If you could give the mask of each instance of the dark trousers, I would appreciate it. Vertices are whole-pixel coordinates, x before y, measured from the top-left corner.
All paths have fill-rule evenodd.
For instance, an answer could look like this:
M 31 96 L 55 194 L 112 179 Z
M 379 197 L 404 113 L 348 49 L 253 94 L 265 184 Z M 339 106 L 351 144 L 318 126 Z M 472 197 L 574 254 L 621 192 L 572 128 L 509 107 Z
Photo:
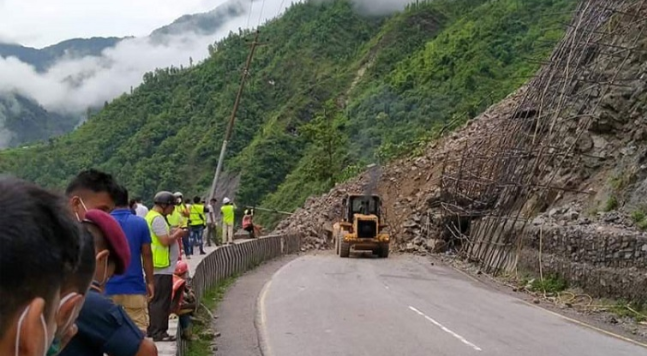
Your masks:
M 150 324 L 147 331 L 148 336 L 154 338 L 164 335 L 168 330 L 169 318 L 171 306 L 171 299 L 173 284 L 173 279 L 172 275 L 165 275 L 155 274 L 154 277 L 155 289 L 154 297 L 149 303 L 149 312 Z
M 221 244 L 218 238 L 215 225 L 208 225 L 206 229 L 207 233 L 206 234 L 206 240 L 207 246 L 211 246 L 212 243 L 217 246 L 220 246 Z

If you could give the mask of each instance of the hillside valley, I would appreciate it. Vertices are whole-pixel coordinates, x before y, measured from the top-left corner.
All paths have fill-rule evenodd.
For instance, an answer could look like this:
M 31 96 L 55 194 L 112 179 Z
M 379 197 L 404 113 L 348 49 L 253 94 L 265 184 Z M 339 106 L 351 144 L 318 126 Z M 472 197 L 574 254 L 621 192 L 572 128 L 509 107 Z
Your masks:
M 197 62 L 209 54 L 207 47 L 214 39 L 224 36 L 235 20 L 246 14 L 246 1 L 230 0 L 208 12 L 182 16 L 170 24 L 154 30 L 146 37 L 108 37 L 76 38 L 38 49 L 11 43 L 0 43 L 0 149 L 42 141 L 71 131 L 91 114 L 99 110 L 116 96 L 127 91 L 140 82 L 145 72 L 173 64 Z M 129 54 L 135 49 L 151 56 L 150 60 L 139 63 Z M 182 58 L 173 52 L 187 52 Z
M 366 163 L 385 162 L 423 146 L 440 131 L 457 127 L 526 82 L 559 39 L 575 1 L 439 1 L 414 3 L 401 13 L 380 17 L 360 15 L 347 0 L 292 5 L 283 16 L 260 27 L 263 45 L 256 51 L 224 170 L 241 176 L 237 200 L 242 204 L 292 210 L 301 205 L 310 194 L 324 192 L 337 183 L 353 177 Z M 150 198 L 156 190 L 172 187 L 203 194 L 211 181 L 226 120 L 230 114 L 252 33 L 233 34 L 212 46 L 210 59 L 194 67 L 161 69 L 145 75 L 143 84 L 112 102 L 72 133 L 26 149 L 9 150 L 0 154 L 0 169 L 53 188 L 61 188 L 78 169 L 95 166 L 115 173 L 135 194 Z M 277 222 L 277 216 L 258 217 L 269 227 Z

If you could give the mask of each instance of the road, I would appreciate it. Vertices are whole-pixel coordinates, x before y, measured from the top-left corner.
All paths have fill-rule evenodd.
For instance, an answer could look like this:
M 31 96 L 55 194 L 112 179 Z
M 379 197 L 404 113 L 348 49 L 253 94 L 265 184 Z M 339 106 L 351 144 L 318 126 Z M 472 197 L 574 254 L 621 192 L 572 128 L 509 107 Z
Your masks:
M 592 356 L 630 356 L 647 355 L 647 349 L 579 325 L 508 295 L 494 290 L 447 267 L 433 266 L 427 259 L 410 256 L 393 256 L 388 259 L 354 258 L 342 259 L 332 254 L 302 256 L 292 261 L 276 272 L 260 293 L 257 306 L 257 325 L 264 356 L 351 355 L 422 355 L 429 356 L 457 355 Z

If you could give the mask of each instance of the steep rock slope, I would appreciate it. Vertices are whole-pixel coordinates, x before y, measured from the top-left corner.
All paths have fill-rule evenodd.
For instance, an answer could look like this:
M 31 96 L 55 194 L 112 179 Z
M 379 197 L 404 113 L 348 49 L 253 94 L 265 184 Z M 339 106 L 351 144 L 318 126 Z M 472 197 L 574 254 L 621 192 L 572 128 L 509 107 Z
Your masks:
M 598 0 L 581 1 L 566 37 L 556 48 L 546 65 L 528 85 L 490 109 L 461 129 L 430 144 L 419 157 L 400 160 L 384 167 L 376 189 L 386 200 L 389 229 L 401 251 L 425 253 L 452 248 L 492 272 L 518 269 L 559 275 L 594 296 L 608 296 L 643 302 L 647 293 L 647 240 L 646 227 L 647 145 L 645 139 L 647 112 L 646 58 L 647 40 L 644 34 L 647 11 L 639 1 L 628 1 L 609 7 Z M 324 196 L 310 199 L 301 211 L 278 225 L 281 230 L 302 230 L 308 233 L 307 247 L 321 247 L 327 244 L 326 225 L 339 216 L 339 204 L 344 192 L 361 193 L 371 182 L 371 175 L 366 173 L 356 180 L 339 186 Z

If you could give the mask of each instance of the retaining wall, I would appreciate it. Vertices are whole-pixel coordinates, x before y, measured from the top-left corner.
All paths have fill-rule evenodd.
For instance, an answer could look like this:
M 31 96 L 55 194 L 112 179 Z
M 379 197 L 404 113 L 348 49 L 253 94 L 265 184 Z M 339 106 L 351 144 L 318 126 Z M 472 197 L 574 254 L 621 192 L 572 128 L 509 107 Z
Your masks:
M 219 248 L 212 252 L 200 262 L 192 276 L 192 285 L 199 303 L 205 292 L 221 281 L 236 274 L 242 273 L 264 262 L 280 256 L 299 252 L 301 247 L 301 239 L 299 234 L 285 234 L 268 236 Z M 180 332 L 178 327 L 176 351 L 176 356 L 182 356 L 186 354 L 188 345 L 180 336 Z
M 544 273 L 557 273 L 572 284 L 582 287 L 589 294 L 599 297 L 608 297 L 642 301 L 647 300 L 647 237 L 645 233 L 619 228 L 591 224 L 570 226 L 549 225 L 529 227 L 523 237 L 523 247 L 519 253 L 519 266 L 523 268 L 538 271 L 540 261 L 539 254 L 541 240 L 541 264 Z
M 544 275 L 555 273 L 564 278 L 572 285 L 581 287 L 586 293 L 596 297 L 606 297 L 642 301 L 647 300 L 647 233 L 615 227 L 592 224 L 584 225 L 565 225 L 546 223 L 537 226 L 529 224 L 522 230 L 523 224 L 517 222 L 508 234 L 499 237 L 493 242 L 491 236 L 476 235 L 467 250 L 467 257 L 480 263 L 485 270 L 493 272 L 513 271 L 516 267 L 539 274 L 540 261 Z M 474 223 L 473 228 L 488 221 L 485 220 Z M 508 222 L 509 229 L 513 223 Z

